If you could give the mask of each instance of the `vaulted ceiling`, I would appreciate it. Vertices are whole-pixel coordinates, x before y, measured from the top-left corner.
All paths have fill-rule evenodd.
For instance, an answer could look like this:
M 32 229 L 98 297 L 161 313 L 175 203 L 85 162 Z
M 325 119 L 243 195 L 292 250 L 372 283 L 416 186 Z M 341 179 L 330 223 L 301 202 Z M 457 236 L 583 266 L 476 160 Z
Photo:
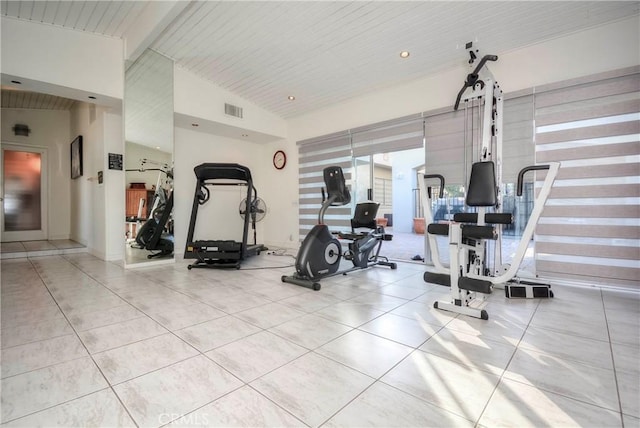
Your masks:
M 473 1 L 394 1 L 354 2 L 310 1 L 176 1 L 179 11 L 153 35 L 148 47 L 174 60 L 181 67 L 283 118 L 290 118 L 377 90 L 399 84 L 459 65 L 466 60 L 463 44 L 474 40 L 484 52 L 499 54 L 638 14 L 640 3 L 635 1 Z M 3 16 L 49 24 L 110 37 L 125 38 L 154 1 L 8 1 L 4 0 L 0 3 Z M 411 52 L 407 59 L 400 58 L 401 50 Z

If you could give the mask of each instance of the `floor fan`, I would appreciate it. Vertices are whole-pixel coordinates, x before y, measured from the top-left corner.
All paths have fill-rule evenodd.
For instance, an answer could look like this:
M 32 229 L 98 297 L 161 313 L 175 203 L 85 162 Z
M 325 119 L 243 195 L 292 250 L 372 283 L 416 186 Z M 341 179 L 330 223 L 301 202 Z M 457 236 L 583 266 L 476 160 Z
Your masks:
M 255 198 L 249 206 L 249 211 L 250 219 L 253 231 L 254 241 L 254 245 L 257 241 L 256 230 L 256 223 L 264 219 L 266 215 L 267 210 L 266 203 L 260 198 Z M 245 197 L 241 202 L 239 206 L 239 213 L 242 219 L 244 220 L 247 213 L 247 202 Z

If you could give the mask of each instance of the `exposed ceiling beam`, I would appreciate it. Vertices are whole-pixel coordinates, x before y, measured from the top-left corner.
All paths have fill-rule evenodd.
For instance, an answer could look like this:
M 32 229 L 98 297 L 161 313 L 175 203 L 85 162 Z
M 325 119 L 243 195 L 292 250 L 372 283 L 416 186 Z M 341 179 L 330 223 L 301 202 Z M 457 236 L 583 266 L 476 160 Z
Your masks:
M 133 63 L 183 11 L 186 8 L 191 4 L 191 1 L 179 0 L 174 1 L 149 1 L 139 15 L 135 25 L 130 26 L 122 37 L 125 41 L 125 62 L 129 64 Z

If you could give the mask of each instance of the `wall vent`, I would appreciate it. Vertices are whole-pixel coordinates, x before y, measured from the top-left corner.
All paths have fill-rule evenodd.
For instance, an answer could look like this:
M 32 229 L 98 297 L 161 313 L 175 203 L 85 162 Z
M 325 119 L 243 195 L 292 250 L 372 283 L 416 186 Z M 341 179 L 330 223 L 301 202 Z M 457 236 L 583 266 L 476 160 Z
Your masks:
M 226 103 L 225 104 L 225 114 L 236 117 L 241 118 L 243 117 L 243 108 Z

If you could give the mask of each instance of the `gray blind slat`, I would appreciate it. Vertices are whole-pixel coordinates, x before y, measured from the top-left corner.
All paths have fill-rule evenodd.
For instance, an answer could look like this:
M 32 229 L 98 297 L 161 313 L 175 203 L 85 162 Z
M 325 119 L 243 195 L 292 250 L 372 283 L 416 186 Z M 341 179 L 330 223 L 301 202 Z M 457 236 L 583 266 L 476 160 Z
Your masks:
M 431 116 L 425 119 L 425 141 L 426 163 L 425 170 L 427 174 L 440 174 L 444 176 L 446 184 L 464 184 L 464 168 L 463 161 L 465 157 L 464 152 L 464 122 L 465 116 L 463 110 L 457 110 Z
M 509 99 L 504 102 L 503 135 L 503 152 L 502 175 L 504 183 L 516 183 L 518 174 L 520 170 L 525 167 L 533 164 L 535 160 L 534 129 L 534 100 L 532 95 Z
M 538 145 L 542 144 L 555 143 L 572 140 L 578 140 L 600 138 L 616 136 L 632 135 L 640 133 L 640 124 L 636 121 L 613 123 L 567 130 L 538 134 L 536 141 Z
M 579 102 L 577 106 L 570 104 L 557 105 L 552 107 L 544 108 L 540 108 L 536 117 L 536 125 L 538 126 L 603 117 L 623 114 L 635 112 L 639 111 L 640 99 L 635 98 L 635 94 L 623 94 L 598 98 L 587 101 Z
M 298 149 L 299 154 L 303 156 L 309 153 L 325 152 L 329 151 L 338 150 L 344 150 L 345 147 L 350 149 L 350 136 L 343 136 L 335 139 L 326 140 L 320 141 L 316 141 L 312 143 L 304 144 L 299 144 Z
M 357 157 L 371 155 L 378 153 L 384 153 L 419 148 L 423 146 L 424 127 L 422 118 L 408 122 L 395 123 L 391 125 L 381 126 L 372 128 L 365 131 L 355 132 L 352 134 L 353 156 Z
M 577 101 L 586 101 L 592 99 L 636 92 L 640 86 L 640 74 L 634 74 L 579 85 L 558 89 L 540 94 L 536 95 L 536 106 L 540 108 L 557 105 L 565 104 Z

